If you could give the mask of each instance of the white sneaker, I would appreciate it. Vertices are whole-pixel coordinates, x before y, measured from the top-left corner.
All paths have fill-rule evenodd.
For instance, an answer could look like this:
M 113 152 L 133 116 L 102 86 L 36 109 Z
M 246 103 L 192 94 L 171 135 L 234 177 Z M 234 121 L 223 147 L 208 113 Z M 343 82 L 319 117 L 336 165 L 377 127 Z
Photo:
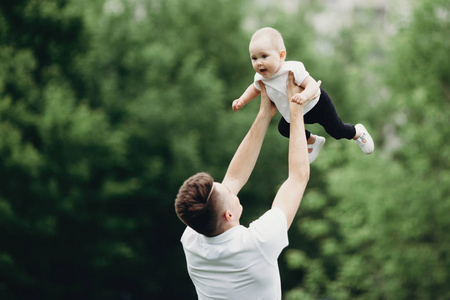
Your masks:
M 312 151 L 310 153 L 308 152 L 309 163 L 311 164 L 317 157 L 322 148 L 323 147 L 326 140 L 325 138 L 317 135 L 315 135 L 315 142 L 312 144 L 308 144 L 307 147 L 308 149 L 312 149 Z
M 361 149 L 365 154 L 369 154 L 373 152 L 374 150 L 374 144 L 373 140 L 368 132 L 365 127 L 361 124 L 358 124 L 354 126 L 361 134 L 359 138 L 355 140 Z

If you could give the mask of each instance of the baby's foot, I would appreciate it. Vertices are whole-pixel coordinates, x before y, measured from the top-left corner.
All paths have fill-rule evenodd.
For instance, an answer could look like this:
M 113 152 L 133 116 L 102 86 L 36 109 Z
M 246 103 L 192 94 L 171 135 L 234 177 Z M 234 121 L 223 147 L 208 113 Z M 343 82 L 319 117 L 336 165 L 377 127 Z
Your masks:
M 317 157 L 322 148 L 323 147 L 326 140 L 325 138 L 317 135 L 315 135 L 315 140 L 312 144 L 308 144 L 307 146 L 308 150 L 308 155 L 310 165 Z
M 373 140 L 368 132 L 365 127 L 361 124 L 356 124 L 358 125 L 355 125 L 356 130 L 361 133 L 359 137 L 355 140 L 356 142 L 360 147 L 362 151 L 366 154 L 371 154 L 374 150 L 374 144 Z

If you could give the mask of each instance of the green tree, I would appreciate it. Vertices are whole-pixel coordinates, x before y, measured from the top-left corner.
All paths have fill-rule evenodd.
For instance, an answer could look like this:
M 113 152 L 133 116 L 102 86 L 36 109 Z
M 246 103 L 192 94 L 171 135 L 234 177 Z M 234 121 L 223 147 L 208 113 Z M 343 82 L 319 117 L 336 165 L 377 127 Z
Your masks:
M 195 298 L 194 288 L 188 276 L 179 239 L 184 228 L 172 210 L 177 188 L 191 174 L 202 170 L 222 176 L 234 151 L 253 118 L 252 110 L 233 115 L 230 108 L 232 97 L 246 86 L 240 76 L 247 73 L 246 41 L 240 38 L 240 1 L 229 0 L 218 3 L 205 0 L 185 1 L 25 1 L 3 2 L 0 6 L 0 137 L 0 231 L 4 237 L 0 249 L 0 296 L 6 299 L 94 299 Z
M 449 260 L 445 253 L 449 253 L 450 241 L 447 234 L 450 222 L 448 216 L 450 203 L 449 194 L 449 147 L 445 140 L 448 135 L 449 67 L 446 57 L 450 47 L 447 37 L 450 32 L 448 17 L 450 9 L 448 1 L 434 1 L 427 0 L 419 2 L 410 23 L 397 33 L 393 47 L 386 52 L 389 56 L 382 66 L 374 69 L 380 78 L 386 77 L 386 81 L 375 80 L 375 87 L 367 83 L 364 87 L 390 97 L 375 102 L 369 118 L 373 127 L 379 128 L 375 135 L 377 143 L 376 152 L 369 157 L 361 157 L 356 149 L 344 144 L 345 154 L 336 152 L 332 157 L 321 157 L 316 166 L 326 171 L 325 186 L 322 190 L 309 191 L 304 200 L 297 225 L 304 238 L 303 245 L 291 248 L 286 255 L 289 265 L 302 276 L 299 285 L 288 293 L 287 299 L 315 299 L 323 297 L 338 299 L 449 299 L 448 278 Z M 348 90 L 358 90 L 356 86 L 349 84 Z M 349 96 L 349 102 L 355 102 L 357 98 Z
M 2 223 L 1 230 L 3 234 L 1 288 L 2 298 L 9 299 L 35 298 L 40 299 L 76 298 L 87 297 L 99 298 L 109 290 L 102 286 L 104 279 L 101 267 L 111 260 L 117 265 L 134 258 L 127 244 L 120 240 L 111 238 L 112 229 L 105 226 L 112 223 L 105 208 L 108 199 L 105 195 L 109 182 L 125 163 L 125 140 L 122 131 L 113 129 L 105 112 L 90 105 L 80 97 L 82 79 L 75 72 L 75 57 L 85 55 L 87 50 L 86 43 L 89 39 L 84 34 L 82 19 L 71 10 L 69 1 L 18 1 L 2 3 L 1 9 L 2 29 L 1 58 L 2 62 L 1 93 L 1 183 Z M 129 222 L 114 230 L 133 228 L 134 223 Z

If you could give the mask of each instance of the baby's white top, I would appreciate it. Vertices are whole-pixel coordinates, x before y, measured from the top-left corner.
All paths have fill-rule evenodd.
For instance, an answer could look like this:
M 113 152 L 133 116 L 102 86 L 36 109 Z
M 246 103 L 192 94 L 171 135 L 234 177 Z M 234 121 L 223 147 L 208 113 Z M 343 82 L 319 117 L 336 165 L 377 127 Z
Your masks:
M 254 77 L 254 85 L 256 89 L 260 90 L 259 80 L 265 84 L 266 91 L 269 97 L 275 104 L 278 110 L 287 122 L 290 122 L 289 100 L 287 98 L 287 93 L 288 75 L 289 71 L 293 72 L 295 79 L 295 83 L 300 86 L 309 74 L 302 63 L 298 61 L 286 61 L 277 73 L 266 79 L 261 74 L 256 73 Z M 320 96 L 319 96 L 306 104 L 303 109 L 303 114 L 305 114 L 311 110 L 315 106 L 319 100 Z

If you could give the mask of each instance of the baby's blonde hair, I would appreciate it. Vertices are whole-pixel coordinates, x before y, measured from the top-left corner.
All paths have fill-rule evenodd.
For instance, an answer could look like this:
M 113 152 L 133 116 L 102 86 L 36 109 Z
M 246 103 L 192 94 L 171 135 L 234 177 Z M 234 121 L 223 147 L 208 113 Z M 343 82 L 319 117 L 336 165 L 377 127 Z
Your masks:
M 273 47 L 278 51 L 286 51 L 282 35 L 279 31 L 273 28 L 269 27 L 263 27 L 265 28 L 258 29 L 253 35 L 251 39 L 250 44 L 255 40 L 262 37 L 268 38 L 268 39 L 272 44 Z

